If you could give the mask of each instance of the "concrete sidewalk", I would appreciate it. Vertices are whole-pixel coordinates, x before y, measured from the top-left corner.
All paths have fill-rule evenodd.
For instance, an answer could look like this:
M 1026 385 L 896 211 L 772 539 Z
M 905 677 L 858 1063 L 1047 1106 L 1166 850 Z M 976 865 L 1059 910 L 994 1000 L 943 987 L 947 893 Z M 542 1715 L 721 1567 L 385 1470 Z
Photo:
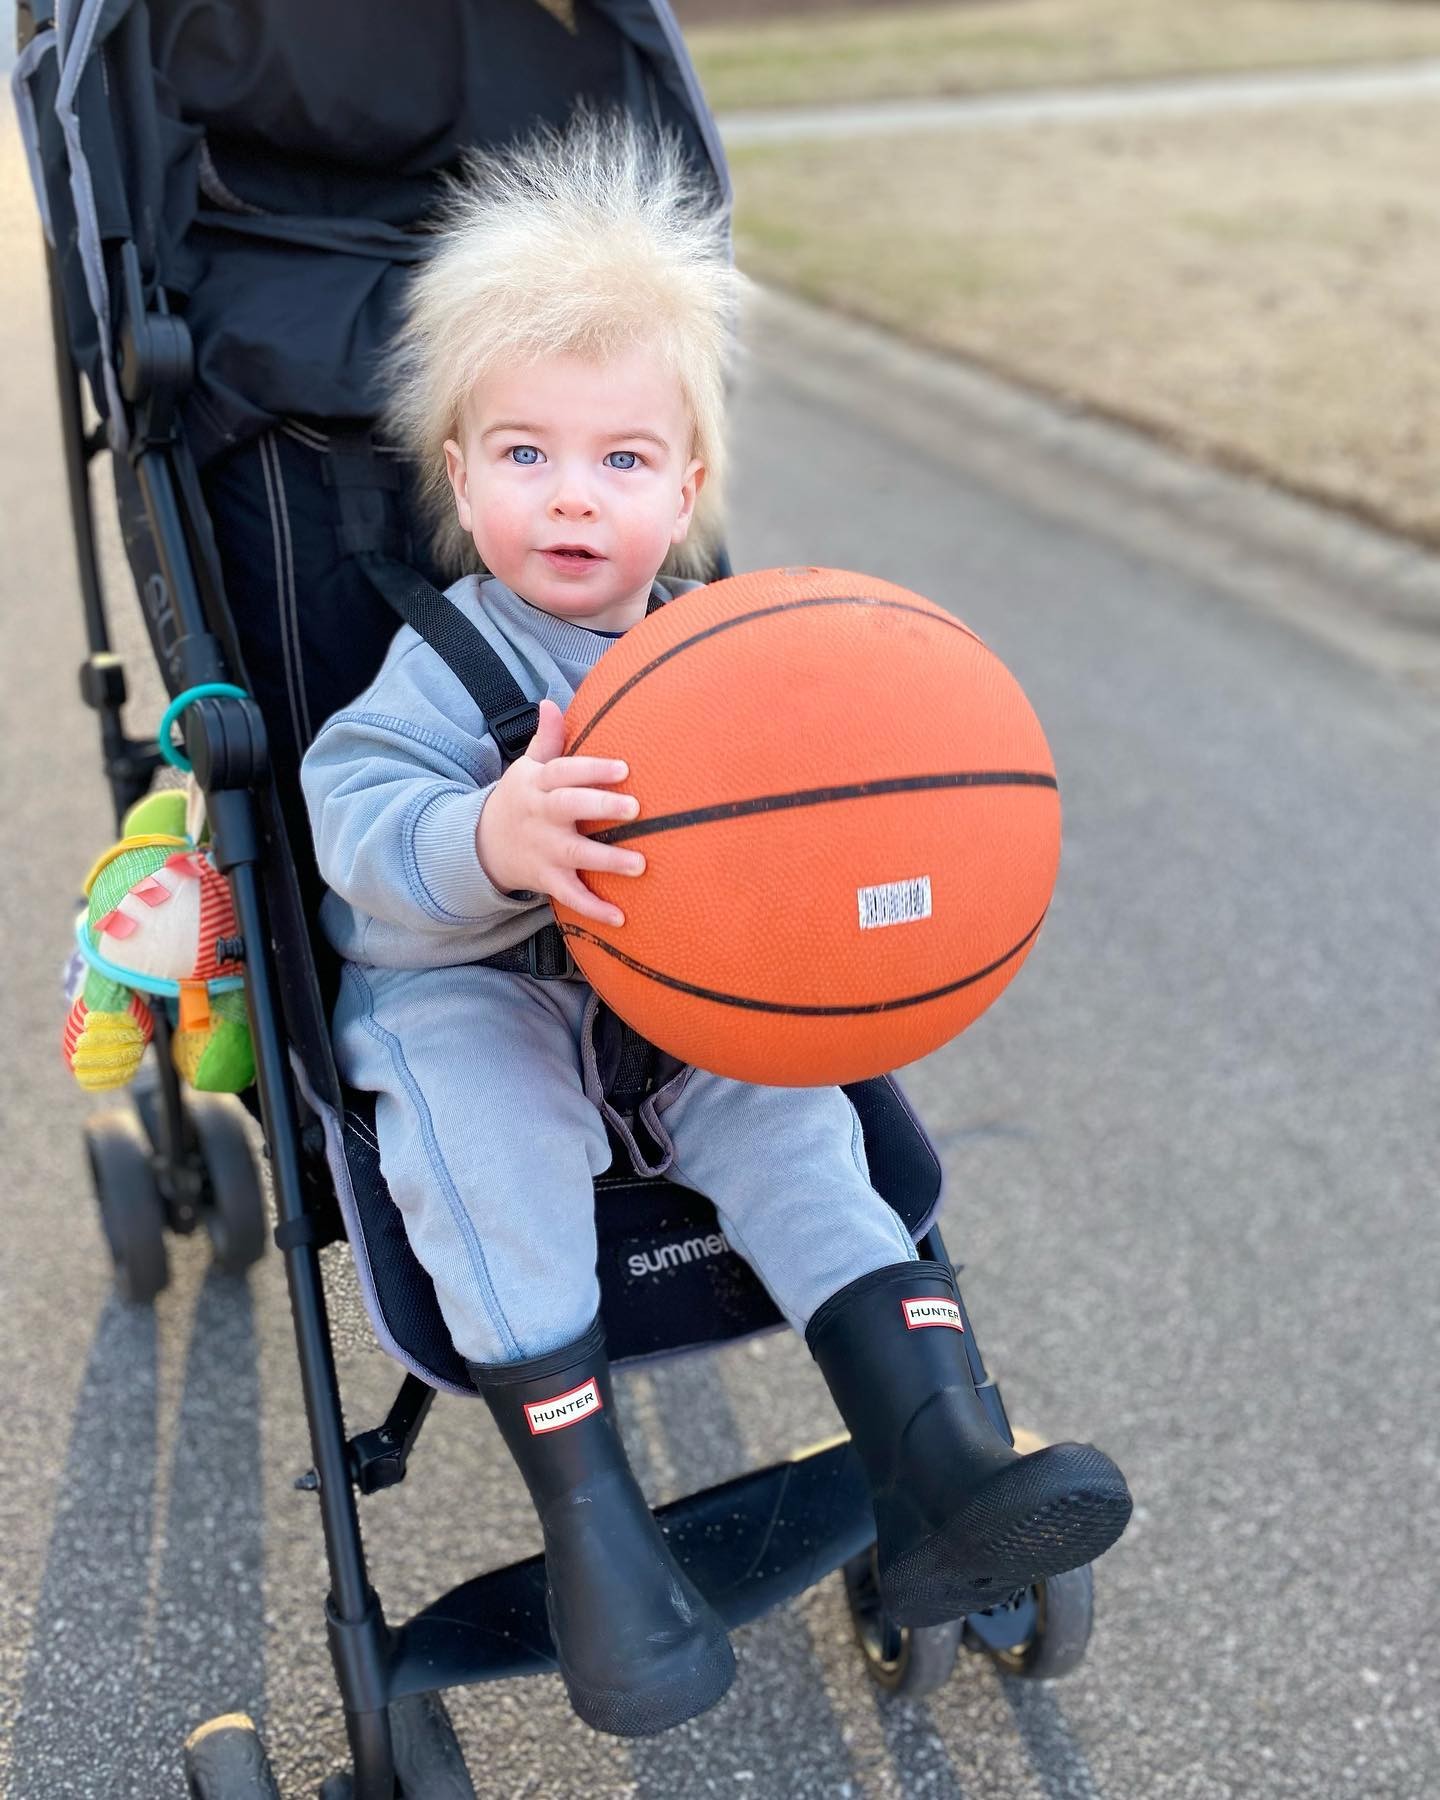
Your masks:
M 936 129 L 973 129 L 1029 123 L 1086 121 L 1147 115 L 1166 116 L 1205 114 L 1278 106 L 1376 103 L 1440 93 L 1440 58 L 1369 67 L 1141 80 L 1110 85 L 936 100 L 890 101 L 819 108 L 745 111 L 721 115 L 717 121 L 727 148 L 775 142 L 885 135 Z

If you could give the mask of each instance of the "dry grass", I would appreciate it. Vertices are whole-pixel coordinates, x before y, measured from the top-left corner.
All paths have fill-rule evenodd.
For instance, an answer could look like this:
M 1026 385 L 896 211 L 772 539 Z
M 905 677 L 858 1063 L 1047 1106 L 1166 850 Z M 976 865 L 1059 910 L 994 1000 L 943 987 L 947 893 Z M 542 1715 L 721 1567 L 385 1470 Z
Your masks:
M 1203 455 L 1251 469 L 1440 543 L 1440 215 L 1435 204 L 1435 170 L 1440 167 L 1440 108 L 1421 104 L 1229 114 L 1219 118 L 1060 125 L 744 150 L 736 154 L 739 259 L 756 275 L 1151 429 Z
M 887 97 L 962 94 L 990 90 L 1114 81 L 1167 74 L 1351 63 L 1440 55 L 1440 7 L 1409 0 L 1081 0 L 980 0 L 970 5 L 930 6 L 690 29 L 687 36 L 712 109 L 823 104 Z

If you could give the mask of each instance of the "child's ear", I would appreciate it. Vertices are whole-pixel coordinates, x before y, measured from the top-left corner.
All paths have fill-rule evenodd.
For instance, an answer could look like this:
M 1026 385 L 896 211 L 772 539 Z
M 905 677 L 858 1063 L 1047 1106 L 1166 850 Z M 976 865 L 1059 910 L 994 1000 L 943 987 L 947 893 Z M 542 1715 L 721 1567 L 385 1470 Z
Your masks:
M 446 464 L 446 472 L 454 497 L 458 521 L 462 529 L 468 534 L 472 533 L 472 516 L 468 493 L 467 473 L 462 449 L 456 441 L 447 439 L 443 445 Z
M 682 483 L 680 508 L 672 534 L 672 544 L 680 544 L 688 533 L 698 493 L 703 486 L 707 475 L 706 466 L 698 459 L 693 459 L 686 470 Z

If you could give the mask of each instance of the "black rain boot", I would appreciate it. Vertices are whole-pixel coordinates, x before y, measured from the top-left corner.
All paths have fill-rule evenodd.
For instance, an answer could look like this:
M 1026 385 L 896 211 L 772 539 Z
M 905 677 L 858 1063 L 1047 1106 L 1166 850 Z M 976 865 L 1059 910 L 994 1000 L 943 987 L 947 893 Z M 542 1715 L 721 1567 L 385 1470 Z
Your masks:
M 486 1401 L 527 1484 L 542 1525 L 546 1560 L 547 1611 L 559 1666 L 575 1713 L 596 1729 L 623 1736 L 648 1736 L 684 1722 L 718 1702 L 734 1680 L 734 1657 L 722 1623 L 675 1562 L 628 1463 L 616 1418 L 602 1328 L 598 1319 L 582 1340 L 548 1355 L 508 1365 L 468 1364 L 472 1379 Z
M 1003 1602 L 1014 1590 L 1092 1561 L 1119 1538 L 1130 1516 L 1131 1498 L 1120 1470 L 1095 1447 L 1064 1442 L 1023 1456 L 1003 1440 L 976 1391 L 966 1352 L 953 1277 L 934 1263 L 899 1264 L 860 1277 L 826 1301 L 810 1319 L 806 1337 L 866 1470 L 876 1515 L 879 1581 L 884 1608 L 899 1625 L 935 1625 Z

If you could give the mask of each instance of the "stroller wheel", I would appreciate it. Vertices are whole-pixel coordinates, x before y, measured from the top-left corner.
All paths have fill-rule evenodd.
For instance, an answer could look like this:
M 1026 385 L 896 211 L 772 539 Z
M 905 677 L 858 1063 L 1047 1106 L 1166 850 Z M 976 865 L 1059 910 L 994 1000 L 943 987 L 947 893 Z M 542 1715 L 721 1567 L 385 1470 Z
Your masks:
M 954 1670 L 960 1648 L 963 1622 L 958 1620 L 934 1626 L 901 1627 L 887 1616 L 880 1597 L 874 1546 L 844 1565 L 842 1572 L 853 1625 L 872 1681 L 885 1692 L 915 1699 L 934 1692 L 948 1681 Z
M 206 1193 L 203 1205 L 203 1219 L 212 1244 L 215 1264 L 225 1273 L 241 1274 L 263 1255 L 266 1244 L 266 1215 L 260 1178 L 245 1129 L 243 1112 L 236 1102 L 215 1094 L 190 1097 L 187 1108 L 194 1127 L 206 1173 Z
M 232 1714 L 218 1717 L 197 1728 L 184 1743 L 184 1765 L 190 1800 L 280 1800 L 279 1790 L 252 1720 L 245 1714 Z
M 392 1702 L 388 1708 L 397 1783 L 397 1800 L 476 1800 L 476 1794 L 448 1711 L 440 1694 L 429 1692 L 406 1696 Z M 355 1784 L 349 1772 L 328 1777 L 319 1788 L 319 1800 L 351 1800 Z
M 451 1718 L 440 1694 L 431 1692 L 407 1696 L 392 1703 L 389 1708 L 396 1765 L 402 1795 L 421 1800 L 477 1800 Z
M 965 1648 L 988 1656 L 1004 1674 L 1028 1680 L 1053 1680 L 1069 1674 L 1083 1661 L 1093 1624 L 1094 1602 L 1093 1569 L 1087 1565 L 1043 1580 L 1012 1600 L 1009 1606 L 967 1618 L 964 1628 Z
M 130 1110 L 118 1109 L 93 1116 L 86 1124 L 85 1135 L 92 1181 L 115 1271 L 116 1290 L 122 1299 L 135 1304 L 150 1304 L 170 1279 L 164 1234 L 165 1210 L 153 1172 L 149 1143 L 137 1117 Z

